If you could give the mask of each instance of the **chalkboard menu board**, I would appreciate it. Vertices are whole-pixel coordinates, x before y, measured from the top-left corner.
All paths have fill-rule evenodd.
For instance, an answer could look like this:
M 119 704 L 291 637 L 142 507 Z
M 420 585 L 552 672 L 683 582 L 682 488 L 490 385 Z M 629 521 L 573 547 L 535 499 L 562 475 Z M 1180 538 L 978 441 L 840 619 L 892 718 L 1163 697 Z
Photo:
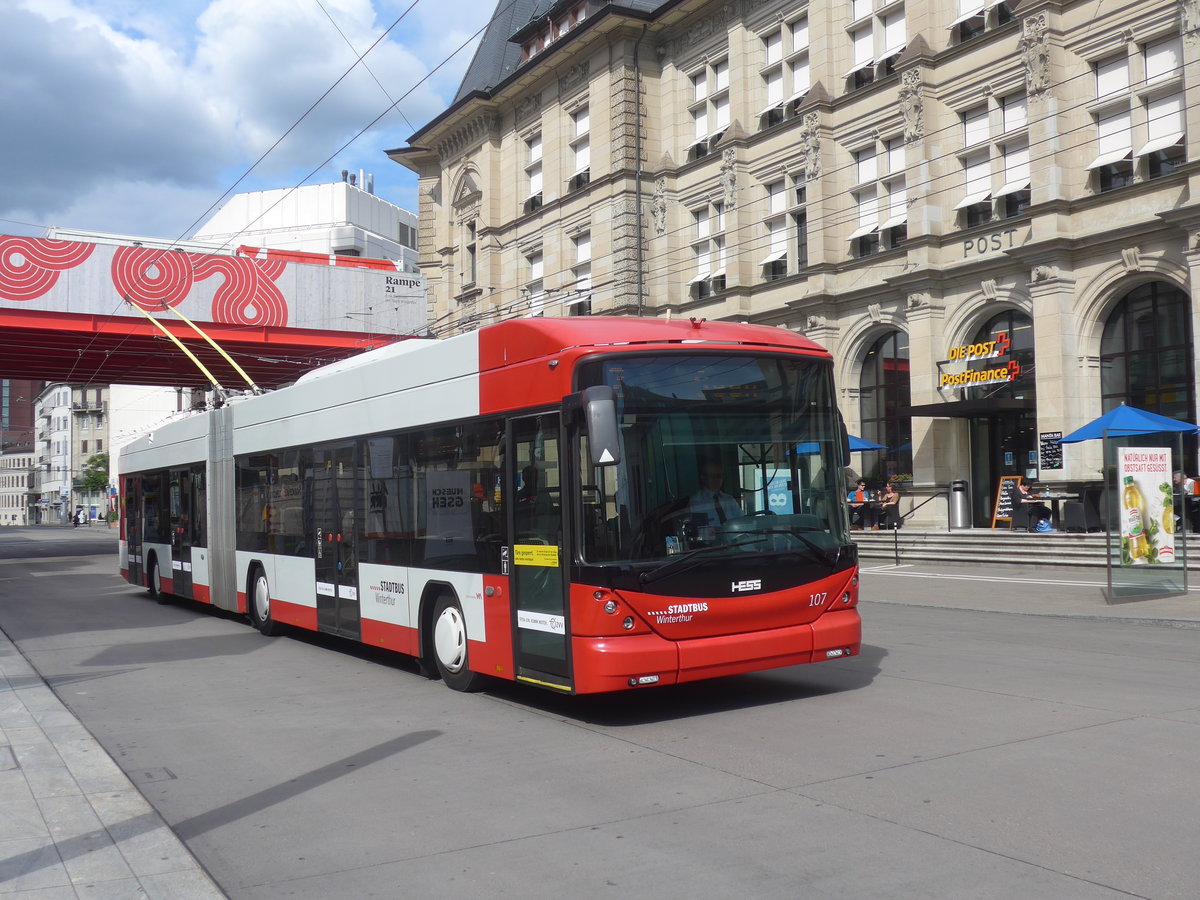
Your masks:
M 1040 470 L 1059 470 L 1063 469 L 1061 441 L 1062 432 L 1040 433 Z
M 998 482 L 992 524 L 992 530 L 996 527 L 997 521 L 1003 521 L 1012 522 L 1013 516 L 1014 495 L 1022 479 L 1018 474 L 1013 476 L 1001 476 Z

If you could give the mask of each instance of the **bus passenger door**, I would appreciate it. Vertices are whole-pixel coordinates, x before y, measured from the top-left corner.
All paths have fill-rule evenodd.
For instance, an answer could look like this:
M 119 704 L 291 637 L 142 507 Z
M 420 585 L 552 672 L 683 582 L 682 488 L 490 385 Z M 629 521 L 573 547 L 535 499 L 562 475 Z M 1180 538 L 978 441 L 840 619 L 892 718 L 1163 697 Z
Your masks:
M 559 415 L 547 414 L 510 420 L 506 502 L 512 544 L 509 569 L 514 639 L 514 661 L 517 678 L 569 689 L 568 626 L 566 611 L 566 563 L 563 544 L 562 484 L 559 447 Z
M 355 639 L 360 638 L 359 604 L 357 592 L 357 568 L 355 511 L 358 482 L 358 446 L 356 442 L 314 447 L 310 493 L 316 542 L 315 556 L 317 621 L 319 630 Z
M 128 583 L 144 586 L 143 575 L 142 496 L 140 475 L 123 476 L 123 495 L 122 514 L 124 518 L 124 525 L 127 550 Z
M 193 598 L 191 549 L 192 545 L 192 490 L 189 469 L 172 469 L 170 473 L 170 494 L 171 562 L 172 594 L 189 599 Z

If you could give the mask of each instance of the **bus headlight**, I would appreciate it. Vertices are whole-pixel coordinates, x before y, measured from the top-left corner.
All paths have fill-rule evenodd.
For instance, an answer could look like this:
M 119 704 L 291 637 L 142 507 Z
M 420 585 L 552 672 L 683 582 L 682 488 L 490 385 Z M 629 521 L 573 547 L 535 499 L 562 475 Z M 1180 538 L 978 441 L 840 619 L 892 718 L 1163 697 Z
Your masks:
M 634 627 L 634 620 L 631 616 L 627 616 L 622 623 L 622 627 L 626 630 L 632 630 Z
M 605 604 L 603 608 L 606 613 L 611 614 L 615 613 L 617 611 L 618 607 L 617 603 L 613 600 L 609 599 Z

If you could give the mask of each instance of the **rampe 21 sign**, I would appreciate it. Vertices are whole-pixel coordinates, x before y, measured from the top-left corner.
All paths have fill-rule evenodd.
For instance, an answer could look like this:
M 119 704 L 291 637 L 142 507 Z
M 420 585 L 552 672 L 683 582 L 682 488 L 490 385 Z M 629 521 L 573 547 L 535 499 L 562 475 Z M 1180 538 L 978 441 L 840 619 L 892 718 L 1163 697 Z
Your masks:
M 1002 364 L 969 367 L 962 371 L 954 372 L 940 371 L 939 376 L 939 389 L 947 389 L 1012 382 L 1021 375 L 1021 365 L 1014 358 Z M 946 362 L 938 364 L 940 368 L 948 364 L 961 363 L 965 364 L 982 360 L 996 360 L 1009 355 L 1011 348 L 1011 340 L 1007 332 L 999 332 L 993 340 L 949 348 Z

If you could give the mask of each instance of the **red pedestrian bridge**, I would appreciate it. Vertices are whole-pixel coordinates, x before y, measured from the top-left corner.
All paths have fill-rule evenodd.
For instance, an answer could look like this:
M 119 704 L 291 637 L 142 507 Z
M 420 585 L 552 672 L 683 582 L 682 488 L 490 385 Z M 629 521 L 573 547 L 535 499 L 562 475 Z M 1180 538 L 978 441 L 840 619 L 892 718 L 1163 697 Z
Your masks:
M 273 388 L 290 382 L 311 368 L 425 332 L 427 306 L 423 276 L 402 272 L 390 261 L 241 247 L 234 253 L 208 253 L 127 243 L 95 243 L 0 235 L 0 377 L 81 383 L 113 383 L 205 387 L 210 379 L 163 331 L 180 340 L 226 389 L 246 386 L 234 367 L 186 323 L 188 319 L 215 341 L 261 388 Z

